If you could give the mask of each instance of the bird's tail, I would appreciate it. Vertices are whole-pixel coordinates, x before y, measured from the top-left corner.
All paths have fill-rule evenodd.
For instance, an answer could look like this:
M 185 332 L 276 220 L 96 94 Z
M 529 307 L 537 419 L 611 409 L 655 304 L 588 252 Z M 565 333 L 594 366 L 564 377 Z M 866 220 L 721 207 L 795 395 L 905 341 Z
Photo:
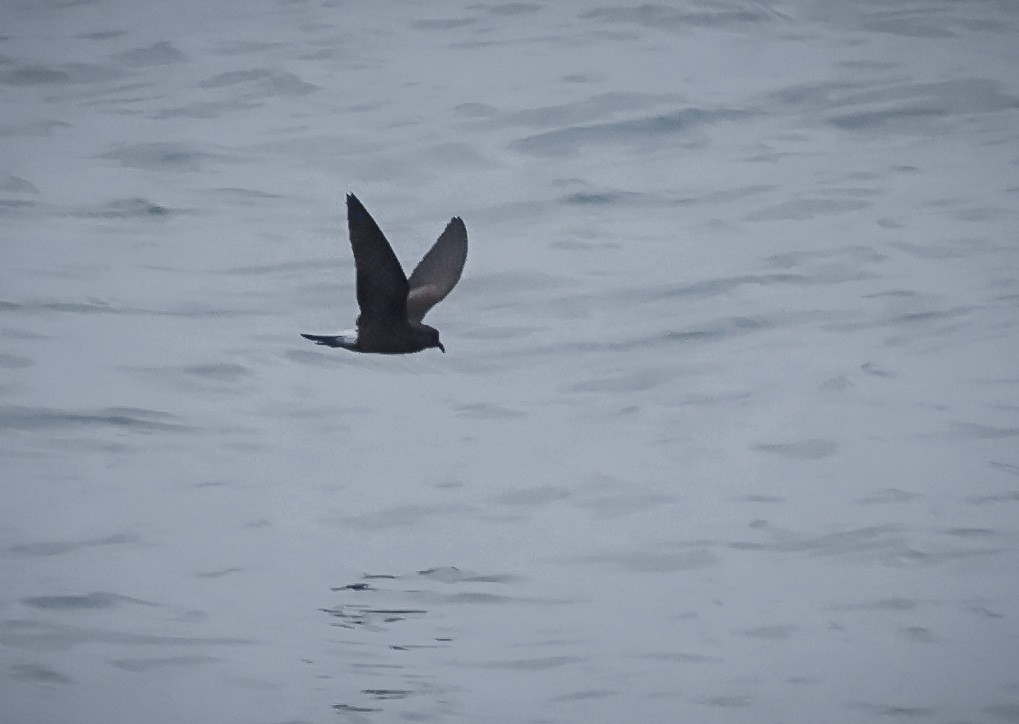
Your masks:
M 357 337 L 348 333 L 344 333 L 333 335 L 320 335 L 301 333 L 301 336 L 312 341 L 316 344 L 337 348 L 353 348 L 357 341 Z

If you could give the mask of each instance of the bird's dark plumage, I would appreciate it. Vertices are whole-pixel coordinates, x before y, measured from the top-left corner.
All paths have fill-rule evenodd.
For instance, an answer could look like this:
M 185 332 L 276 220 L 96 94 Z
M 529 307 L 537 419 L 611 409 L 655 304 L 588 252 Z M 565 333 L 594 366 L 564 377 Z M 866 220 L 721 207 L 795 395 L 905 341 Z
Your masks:
M 467 238 L 465 225 L 460 217 L 454 217 L 433 246 L 425 255 L 408 280 L 396 256 L 381 230 L 359 200 L 352 194 L 347 195 L 348 228 L 356 269 L 356 294 L 360 310 L 356 332 L 336 335 L 301 335 L 317 344 L 349 349 L 354 351 L 394 354 L 415 352 L 435 346 L 444 352 L 437 330 L 421 322 L 432 307 L 446 297 L 461 277 L 467 254 Z

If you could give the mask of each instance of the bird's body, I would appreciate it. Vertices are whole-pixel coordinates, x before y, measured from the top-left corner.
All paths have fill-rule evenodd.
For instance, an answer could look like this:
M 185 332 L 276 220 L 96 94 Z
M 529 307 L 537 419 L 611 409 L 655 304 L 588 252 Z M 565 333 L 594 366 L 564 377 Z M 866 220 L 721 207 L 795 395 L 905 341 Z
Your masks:
M 349 235 L 355 259 L 357 297 L 360 313 L 357 319 L 357 328 L 334 335 L 301 334 L 317 344 L 368 353 L 395 354 L 411 353 L 434 347 L 445 351 L 436 329 L 423 323 L 424 315 L 451 291 L 461 276 L 467 253 L 466 227 L 460 217 L 454 217 L 433 246 L 417 266 L 408 281 L 388 241 L 368 212 L 353 194 L 348 194 L 347 201 Z
M 438 331 L 428 325 L 406 321 L 402 323 L 396 322 L 382 325 L 362 324 L 358 329 L 346 330 L 335 335 L 318 335 L 302 333 L 303 337 L 321 345 L 343 348 L 353 351 L 369 353 L 390 354 L 402 354 L 418 352 L 431 347 L 442 347 L 438 342 Z

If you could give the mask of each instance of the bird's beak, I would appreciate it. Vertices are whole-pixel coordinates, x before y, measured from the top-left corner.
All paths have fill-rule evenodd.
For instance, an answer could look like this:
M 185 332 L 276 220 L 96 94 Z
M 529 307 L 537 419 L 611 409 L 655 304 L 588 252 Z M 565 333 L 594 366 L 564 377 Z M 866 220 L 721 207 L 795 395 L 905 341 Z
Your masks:
M 440 343 L 438 343 L 438 348 L 444 353 L 445 353 L 445 349 L 443 345 Z

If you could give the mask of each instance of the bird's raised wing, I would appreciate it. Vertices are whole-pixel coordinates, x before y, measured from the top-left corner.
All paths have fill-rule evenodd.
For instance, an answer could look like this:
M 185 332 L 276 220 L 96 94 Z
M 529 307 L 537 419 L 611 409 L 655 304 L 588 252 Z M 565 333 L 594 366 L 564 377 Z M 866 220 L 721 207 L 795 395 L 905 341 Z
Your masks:
M 428 251 L 414 270 L 409 280 L 409 293 L 407 301 L 408 319 L 420 322 L 432 307 L 446 297 L 460 279 L 467 255 L 467 235 L 464 223 L 460 217 L 454 217 L 449 223 L 432 248 Z
M 394 252 L 377 224 L 358 199 L 352 194 L 347 194 L 347 207 L 349 234 L 356 267 L 356 294 L 360 310 L 359 323 L 384 322 L 407 319 L 408 281 Z

